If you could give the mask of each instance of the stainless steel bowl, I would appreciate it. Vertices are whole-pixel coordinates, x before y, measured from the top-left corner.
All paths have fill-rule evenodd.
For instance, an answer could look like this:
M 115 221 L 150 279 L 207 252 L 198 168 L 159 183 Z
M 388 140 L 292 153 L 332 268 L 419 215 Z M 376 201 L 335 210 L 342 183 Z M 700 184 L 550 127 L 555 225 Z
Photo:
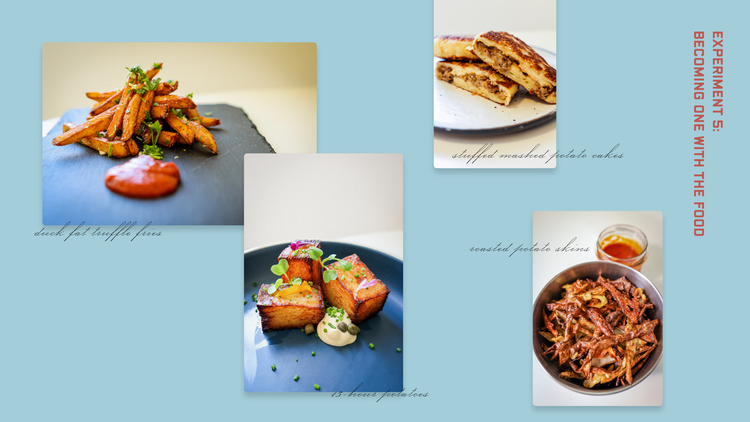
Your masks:
M 655 369 L 662 357 L 663 341 L 662 337 L 663 315 L 663 299 L 657 288 L 641 273 L 624 265 L 607 261 L 595 261 L 576 265 L 561 272 L 550 280 L 537 297 L 533 306 L 533 348 L 537 361 L 556 382 L 566 388 L 580 393 L 594 395 L 603 395 L 617 393 L 633 387 L 642 381 Z M 538 333 L 545 328 L 541 311 L 547 303 L 561 299 L 563 290 L 562 286 L 573 282 L 579 279 L 597 279 L 599 275 L 611 280 L 624 276 L 635 286 L 642 289 L 650 301 L 654 304 L 654 308 L 646 310 L 646 316 L 650 319 L 658 319 L 659 323 L 654 332 L 659 342 L 656 348 L 647 359 L 645 364 L 634 377 L 632 385 L 608 386 L 597 386 L 593 388 L 583 387 L 582 380 L 569 380 L 560 377 L 561 368 L 547 357 L 542 356 L 542 345 L 543 339 Z

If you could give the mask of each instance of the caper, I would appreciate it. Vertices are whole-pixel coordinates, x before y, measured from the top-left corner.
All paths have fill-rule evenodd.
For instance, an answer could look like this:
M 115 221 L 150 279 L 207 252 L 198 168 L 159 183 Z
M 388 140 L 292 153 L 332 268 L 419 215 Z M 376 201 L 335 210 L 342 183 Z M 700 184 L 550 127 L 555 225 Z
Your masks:
M 359 327 L 353 324 L 350 324 L 348 328 L 348 332 L 352 335 L 357 335 L 360 331 Z
M 341 332 L 346 333 L 348 328 L 347 324 L 344 322 L 340 322 L 337 326 L 337 327 Z
M 314 324 L 310 323 L 306 325 L 304 330 L 306 335 L 308 335 L 314 332 L 315 330 Z

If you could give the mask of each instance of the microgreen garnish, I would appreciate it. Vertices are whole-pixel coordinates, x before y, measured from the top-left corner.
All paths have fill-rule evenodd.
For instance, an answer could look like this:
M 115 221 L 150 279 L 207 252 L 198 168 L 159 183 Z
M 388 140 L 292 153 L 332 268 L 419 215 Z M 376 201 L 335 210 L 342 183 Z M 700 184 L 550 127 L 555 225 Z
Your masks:
M 161 69 L 162 65 L 161 63 L 154 63 L 152 67 L 155 69 Z
M 108 149 L 108 154 L 107 152 L 108 157 L 111 157 L 112 155 L 112 144 L 110 141 Z
M 176 109 L 172 108 L 171 110 L 174 115 L 180 118 L 185 118 L 185 116 L 181 109 Z
M 186 97 L 192 99 L 193 97 L 193 93 L 190 93 L 186 95 Z
M 247 301 L 245 299 L 244 304 L 245 305 L 247 305 Z
M 323 272 L 323 279 L 325 283 L 327 283 L 337 278 L 337 272 L 330 267 L 326 267 L 325 263 L 330 260 L 338 261 L 340 269 L 345 272 L 352 270 L 353 266 L 351 262 L 338 259 L 335 254 L 333 254 L 322 260 L 321 259 L 323 252 L 320 248 L 312 247 L 307 249 L 309 255 L 311 259 L 322 262 L 320 263 L 325 269 Z
M 140 82 L 144 81 L 148 79 L 145 71 L 139 66 L 136 66 L 132 68 L 126 68 L 129 72 L 131 76 L 129 77 L 132 78 L 136 81 L 140 81 Z
M 162 128 L 161 124 L 157 120 L 146 126 L 151 130 L 152 136 L 151 145 L 145 144 L 141 155 L 151 155 L 154 159 L 163 160 L 163 153 L 157 144 L 158 139 Z
M 269 294 L 273 294 L 281 285 L 283 281 L 281 278 L 279 279 L 277 279 L 277 280 L 274 284 L 267 288 L 269 289 L 267 290 Z
M 208 117 L 212 116 L 213 113 L 212 112 L 208 112 L 204 114 L 206 115 L 204 116 Z

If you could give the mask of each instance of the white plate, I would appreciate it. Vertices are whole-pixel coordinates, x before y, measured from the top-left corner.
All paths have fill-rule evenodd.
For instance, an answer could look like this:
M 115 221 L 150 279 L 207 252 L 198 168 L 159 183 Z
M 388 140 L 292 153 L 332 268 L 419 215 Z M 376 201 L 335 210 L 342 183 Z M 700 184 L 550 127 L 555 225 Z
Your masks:
M 522 86 L 508 106 L 504 106 L 439 80 L 435 77 L 433 71 L 434 91 L 434 127 L 439 130 L 467 132 L 515 132 L 530 129 L 546 122 L 556 116 L 556 104 L 549 104 L 530 94 Z M 534 49 L 552 66 L 556 68 L 556 54 L 535 47 Z M 435 65 L 441 59 L 435 58 Z

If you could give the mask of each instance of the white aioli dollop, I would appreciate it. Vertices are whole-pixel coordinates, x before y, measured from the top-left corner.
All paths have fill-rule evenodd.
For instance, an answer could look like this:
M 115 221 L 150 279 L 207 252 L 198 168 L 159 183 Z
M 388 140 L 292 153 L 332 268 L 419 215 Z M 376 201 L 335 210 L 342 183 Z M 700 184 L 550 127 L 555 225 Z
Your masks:
M 341 347 L 352 343 L 357 339 L 357 335 L 352 335 L 348 332 L 343 332 L 337 328 L 332 328 L 329 323 L 335 327 L 337 327 L 340 322 L 344 322 L 348 325 L 352 323 L 345 311 L 342 311 L 343 315 L 343 320 L 332 317 L 327 313 L 322 321 L 318 324 L 317 329 L 318 336 L 323 342 L 332 346 Z

